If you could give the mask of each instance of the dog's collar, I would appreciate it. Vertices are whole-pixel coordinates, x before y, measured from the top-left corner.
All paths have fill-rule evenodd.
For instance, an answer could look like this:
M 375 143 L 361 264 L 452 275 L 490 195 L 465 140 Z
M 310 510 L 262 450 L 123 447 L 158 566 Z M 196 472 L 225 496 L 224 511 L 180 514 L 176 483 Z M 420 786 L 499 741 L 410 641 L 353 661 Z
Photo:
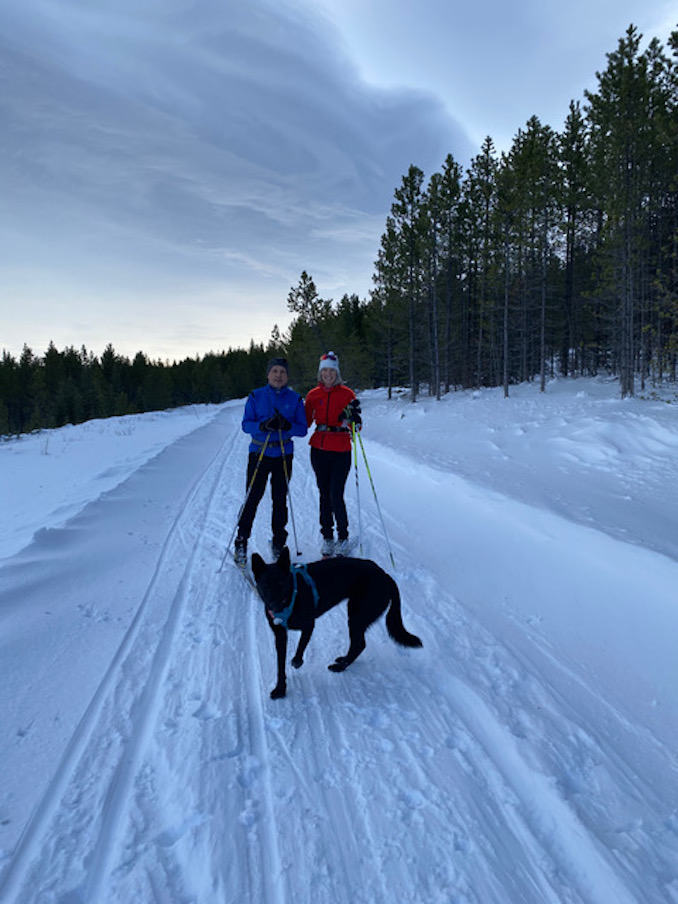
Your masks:
M 315 582 L 308 573 L 306 564 L 301 565 L 291 565 L 290 570 L 293 582 L 293 587 L 291 599 L 287 607 L 275 616 L 274 623 L 287 628 L 289 619 L 293 612 L 296 601 L 298 589 L 297 576 L 300 574 L 311 590 L 313 597 L 314 609 L 318 609 L 319 595 Z

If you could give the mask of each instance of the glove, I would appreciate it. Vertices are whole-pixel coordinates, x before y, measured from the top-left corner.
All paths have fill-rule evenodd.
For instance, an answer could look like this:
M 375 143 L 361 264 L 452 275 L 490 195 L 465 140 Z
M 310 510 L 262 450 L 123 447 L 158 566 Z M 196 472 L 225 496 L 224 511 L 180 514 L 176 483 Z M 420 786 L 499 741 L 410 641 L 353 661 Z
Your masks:
M 277 410 L 275 416 L 271 419 L 273 426 L 276 431 L 286 431 L 290 430 L 292 425 L 290 421 L 283 415 L 279 412 Z
M 279 413 L 278 413 L 259 424 L 261 432 L 269 432 L 286 431 L 290 429 L 292 425 L 289 420 Z
M 359 428 L 362 424 L 361 413 L 361 407 L 358 399 L 353 399 L 346 407 L 342 413 L 346 423 L 354 425 Z

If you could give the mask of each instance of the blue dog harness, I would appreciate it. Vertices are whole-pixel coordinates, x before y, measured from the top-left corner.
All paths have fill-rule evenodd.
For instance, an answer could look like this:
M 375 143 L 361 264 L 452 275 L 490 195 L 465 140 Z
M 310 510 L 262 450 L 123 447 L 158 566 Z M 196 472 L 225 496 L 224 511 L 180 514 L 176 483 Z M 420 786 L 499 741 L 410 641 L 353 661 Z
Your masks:
M 307 566 L 304 564 L 300 565 L 291 565 L 290 569 L 293 581 L 293 590 L 290 602 L 286 608 L 276 615 L 273 620 L 274 624 L 281 625 L 287 629 L 288 621 L 292 614 L 296 601 L 298 589 L 297 577 L 299 573 L 312 592 L 313 598 L 314 609 L 318 609 L 319 595 L 316 584 L 307 571 Z

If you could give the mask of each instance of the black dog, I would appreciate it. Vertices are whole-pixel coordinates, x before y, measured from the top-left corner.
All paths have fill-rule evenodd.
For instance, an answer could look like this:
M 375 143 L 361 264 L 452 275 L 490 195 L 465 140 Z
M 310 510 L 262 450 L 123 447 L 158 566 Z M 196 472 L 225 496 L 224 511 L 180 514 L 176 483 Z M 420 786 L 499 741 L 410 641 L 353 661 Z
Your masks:
M 294 567 L 290 562 L 289 551 L 286 547 L 276 564 L 268 565 L 256 552 L 252 557 L 252 568 L 258 592 L 265 605 L 267 619 L 275 636 L 278 668 L 278 682 L 270 694 L 273 699 L 284 697 L 286 693 L 286 676 L 287 628 L 303 632 L 291 665 L 298 669 L 302 664 L 304 653 L 313 633 L 316 619 L 343 600 L 348 599 L 348 621 L 350 644 L 347 654 L 328 666 L 330 670 L 340 672 L 347 668 L 365 649 L 365 632 L 387 609 L 386 626 L 390 637 L 401 646 L 422 647 L 422 640 L 406 631 L 402 621 L 400 595 L 396 582 L 373 561 L 344 557 L 332 558 Z

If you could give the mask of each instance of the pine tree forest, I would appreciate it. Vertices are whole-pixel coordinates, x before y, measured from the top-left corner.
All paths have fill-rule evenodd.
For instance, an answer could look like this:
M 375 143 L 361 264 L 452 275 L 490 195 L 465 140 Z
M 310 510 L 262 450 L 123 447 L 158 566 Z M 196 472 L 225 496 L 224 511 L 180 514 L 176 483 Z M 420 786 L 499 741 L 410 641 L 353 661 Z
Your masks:
M 397 188 L 380 243 L 369 298 L 323 299 L 307 271 L 290 291 L 286 303 L 293 320 L 284 334 L 274 325 L 269 343 L 172 363 L 152 362 L 140 351 L 132 362 L 108 346 L 99 359 L 83 348 L 58 351 L 52 344 L 41 358 L 26 346 L 18 361 L 5 351 L 0 362 L 0 434 L 7 435 L 107 416 L 243 397 L 264 379 L 266 360 L 273 354 L 288 357 L 293 387 L 304 393 L 315 383 L 318 356 L 331 348 L 341 356 L 343 378 L 356 389 L 405 387 L 414 402 L 421 393 L 437 398 L 456 389 L 502 387 L 506 396 L 517 382 L 538 380 L 543 390 L 549 377 L 607 374 L 618 378 L 622 397 L 659 383 L 676 380 L 678 361 L 678 29 L 664 46 L 655 38 L 643 49 L 641 35 L 631 25 L 596 77 L 598 89 L 571 103 L 560 134 L 534 116 L 517 133 L 508 152 L 497 153 L 490 136 L 465 171 L 451 154 L 429 178 L 413 163 Z

